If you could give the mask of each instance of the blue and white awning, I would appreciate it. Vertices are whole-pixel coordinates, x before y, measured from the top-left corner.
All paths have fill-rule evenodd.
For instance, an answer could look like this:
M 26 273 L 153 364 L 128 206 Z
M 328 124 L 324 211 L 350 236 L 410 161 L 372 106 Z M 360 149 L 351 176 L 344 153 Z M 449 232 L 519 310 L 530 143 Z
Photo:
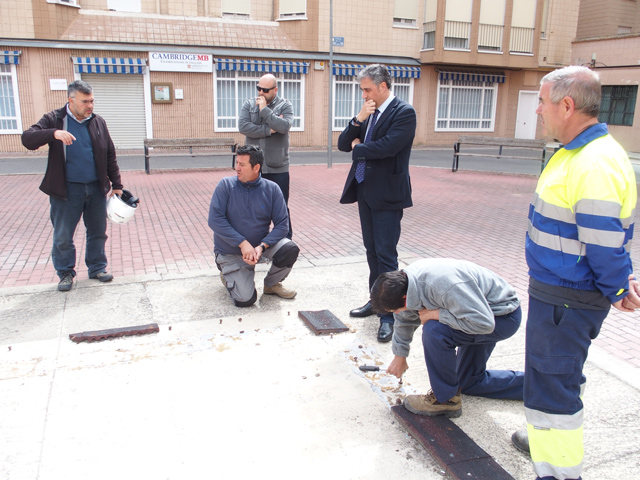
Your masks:
M 0 54 L 0 64 L 10 64 L 19 65 L 19 58 L 22 52 L 20 51 L 2 51 Z
M 94 73 L 117 74 L 142 74 L 147 65 L 145 59 L 123 58 L 110 58 L 88 57 L 72 57 L 75 73 Z
M 483 72 L 445 71 L 443 70 L 439 72 L 439 80 L 448 80 L 469 81 L 478 82 L 501 83 L 505 83 L 505 75 L 501 72 Z
M 366 67 L 366 65 L 350 64 L 333 64 L 333 68 L 332 71 L 333 75 L 355 76 L 361 70 Z
M 420 67 L 404 66 L 398 66 L 386 65 L 392 78 L 420 78 Z M 353 76 L 357 75 L 359 71 L 366 67 L 368 65 L 350 64 L 334 64 L 332 71 L 333 75 L 340 75 Z
M 420 78 L 420 67 L 402 66 L 394 66 L 388 65 L 387 68 L 390 72 L 392 77 L 397 78 Z
M 301 62 L 270 61 L 266 60 L 224 59 L 215 59 L 216 65 L 216 70 L 221 71 L 246 71 L 253 72 L 276 73 L 297 73 L 308 74 L 309 63 Z

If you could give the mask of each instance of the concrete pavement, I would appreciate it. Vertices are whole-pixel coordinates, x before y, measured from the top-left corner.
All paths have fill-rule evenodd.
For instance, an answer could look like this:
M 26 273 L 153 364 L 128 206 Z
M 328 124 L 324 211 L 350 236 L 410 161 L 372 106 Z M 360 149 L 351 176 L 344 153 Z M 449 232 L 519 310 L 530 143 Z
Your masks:
M 109 268 L 117 278 L 107 286 L 88 279 L 83 259 L 84 232 L 77 232 L 79 282 L 70 293 L 57 293 L 49 254 L 51 238 L 46 197 L 37 191 L 40 175 L 0 176 L 0 365 L 0 479 L 136 478 L 154 479 L 247 478 L 338 478 L 342 479 L 443 478 L 437 465 L 397 423 L 387 409 L 405 395 L 429 389 L 419 336 L 415 338 L 403 385 L 382 372 L 362 374 L 356 367 L 364 363 L 385 366 L 391 359 L 390 345 L 376 342 L 376 319 L 351 319 L 347 312 L 367 299 L 366 268 L 355 206 L 336 203 L 348 168 L 340 164 L 331 169 L 321 166 L 292 166 L 291 208 L 295 238 L 303 252 L 286 285 L 299 290 L 296 299 L 289 301 L 261 295 L 264 266 L 257 276 L 259 304 L 249 309 L 233 308 L 219 280 L 211 252 L 212 240 L 205 218 L 215 182 L 232 171 L 208 170 L 124 174 L 124 184 L 142 198 L 141 209 L 129 224 L 109 227 Z M 419 257 L 441 256 L 470 259 L 499 273 L 515 286 L 526 310 L 526 270 L 523 247 L 527 208 L 536 177 L 415 167 L 411 168 L 415 207 L 406 210 L 399 249 L 403 265 Z M 588 383 L 585 398 L 585 479 L 631 478 L 638 469 L 640 429 L 634 420 L 640 415 L 637 317 L 613 312 L 591 350 L 586 369 Z M 518 480 L 533 478 L 528 459 L 511 447 L 510 434 L 525 424 L 522 402 L 499 401 L 463 396 L 463 416 L 454 421 Z M 158 322 L 159 334 L 76 345 L 67 338 L 70 333 Z M 348 333 L 317 337 L 297 317 L 297 311 L 329 309 L 351 328 Z M 489 367 L 523 369 L 524 328 L 513 338 L 497 346 Z M 631 255 L 638 265 L 637 241 Z

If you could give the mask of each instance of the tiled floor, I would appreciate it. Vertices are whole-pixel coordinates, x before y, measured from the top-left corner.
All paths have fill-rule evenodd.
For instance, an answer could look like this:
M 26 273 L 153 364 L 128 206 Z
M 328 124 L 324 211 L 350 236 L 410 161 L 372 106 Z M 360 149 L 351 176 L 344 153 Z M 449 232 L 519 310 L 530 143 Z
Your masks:
M 526 311 L 528 278 L 524 255 L 524 243 L 528 205 L 538 177 L 463 171 L 453 173 L 446 169 L 413 167 L 411 171 L 414 207 L 405 210 L 399 253 L 405 257 L 448 257 L 468 259 L 487 267 L 506 278 L 517 289 Z M 122 173 L 125 187 L 141 198 L 140 208 L 132 221 L 124 225 L 109 225 L 107 246 L 111 272 L 118 277 L 144 274 L 216 269 L 212 253 L 212 232 L 206 224 L 210 197 L 220 178 L 234 173 L 230 170 L 156 171 L 151 176 L 139 171 Z M 295 240 L 301 248 L 301 258 L 313 264 L 326 259 L 360 256 L 364 259 L 356 205 L 340 205 L 339 199 L 349 165 L 337 165 L 330 169 L 325 166 L 292 166 L 290 206 Z M 42 176 L 26 175 L 0 175 L 0 288 L 57 282 L 50 255 L 52 229 L 48 217 L 48 197 L 37 190 Z M 640 369 L 640 330 L 638 316 L 612 311 L 595 344 Z M 84 262 L 84 228 L 79 228 L 76 237 L 79 276 L 86 277 L 87 271 Z M 637 266 L 640 258 L 637 241 L 631 251 Z

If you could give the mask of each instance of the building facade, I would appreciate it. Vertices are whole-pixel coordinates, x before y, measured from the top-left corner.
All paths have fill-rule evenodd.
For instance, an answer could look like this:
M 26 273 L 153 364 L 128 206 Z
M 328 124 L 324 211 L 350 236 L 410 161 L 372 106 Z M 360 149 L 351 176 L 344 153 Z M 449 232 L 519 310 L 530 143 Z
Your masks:
M 590 30 L 587 3 L 597 8 L 597 2 L 573 0 L 374 0 L 368 3 L 308 0 L 4 0 L 0 4 L 0 152 L 23 151 L 19 135 L 45 113 L 66 103 L 66 85 L 78 77 L 93 84 L 96 99 L 95 112 L 105 117 L 118 149 L 141 149 L 144 138 L 233 137 L 242 142 L 238 129 L 239 109 L 245 99 L 254 96 L 257 79 L 267 71 L 277 75 L 280 95 L 292 101 L 295 117 L 290 139 L 293 146 L 326 148 L 330 133 L 334 145 L 345 124 L 359 111 L 362 101 L 355 73 L 366 64 L 384 63 L 393 74 L 392 92 L 415 106 L 418 117 L 415 145 L 452 145 L 459 135 L 476 134 L 501 137 L 541 138 L 535 111 L 540 78 L 550 70 L 575 62 L 598 41 L 596 69 L 600 62 L 611 62 L 605 40 L 585 40 L 577 33 Z M 617 133 L 626 149 L 640 151 L 640 135 Z M 635 25 L 624 40 L 636 41 Z M 631 73 L 619 82 L 638 82 Z M 619 62 L 630 62 L 634 46 L 629 46 L 629 56 Z M 615 0 L 620 3 L 637 4 L 628 0 Z

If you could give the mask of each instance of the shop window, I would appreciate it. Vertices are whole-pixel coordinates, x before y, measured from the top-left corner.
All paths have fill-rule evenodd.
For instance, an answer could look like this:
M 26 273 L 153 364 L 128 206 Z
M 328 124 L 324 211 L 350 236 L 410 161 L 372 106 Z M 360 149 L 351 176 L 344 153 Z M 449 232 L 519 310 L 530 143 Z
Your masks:
M 239 116 L 242 106 L 246 99 L 256 97 L 256 85 L 265 72 L 240 71 L 232 70 L 218 70 L 216 74 L 216 86 L 215 119 L 216 131 L 238 131 Z M 304 75 L 300 73 L 277 73 L 278 96 L 287 99 L 292 103 L 294 115 L 291 131 L 303 131 L 304 105 Z
M 436 131 L 494 131 L 497 90 L 497 83 L 485 81 L 476 81 L 469 79 L 440 79 L 438 87 L 438 103 L 436 111 Z
M 360 84 L 357 80 L 355 75 L 334 75 L 334 97 L 332 131 L 341 131 L 346 127 L 348 123 L 360 110 L 363 104 L 362 94 L 360 88 Z M 412 105 L 413 89 L 413 78 L 406 78 L 396 77 L 391 80 L 392 86 L 391 90 L 396 97 Z
M 18 90 L 15 65 L 7 64 L 0 64 L 0 134 L 11 134 L 22 133 L 22 127 L 19 107 Z
M 638 86 L 632 85 L 630 86 L 602 86 L 602 96 L 599 116 L 598 120 L 609 125 L 632 126 L 634 117 Z

